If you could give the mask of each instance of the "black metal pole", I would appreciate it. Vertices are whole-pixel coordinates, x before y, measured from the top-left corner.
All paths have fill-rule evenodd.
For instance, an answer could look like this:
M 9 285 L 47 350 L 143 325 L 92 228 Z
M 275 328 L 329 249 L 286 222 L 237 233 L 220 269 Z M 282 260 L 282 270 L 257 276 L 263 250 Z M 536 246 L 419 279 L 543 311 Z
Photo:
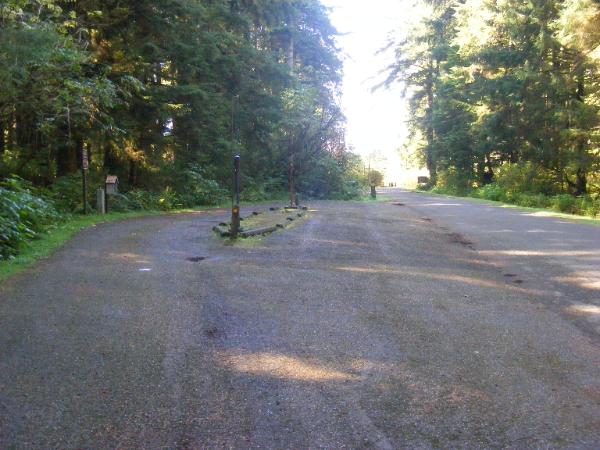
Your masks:
M 240 226 L 240 156 L 236 155 L 234 158 L 234 184 L 233 203 L 232 212 L 231 227 L 230 231 L 232 240 L 233 239 L 237 238 L 239 232 Z
M 234 158 L 234 180 L 235 198 L 235 202 L 238 206 L 240 203 L 240 157 L 241 156 L 237 155 Z

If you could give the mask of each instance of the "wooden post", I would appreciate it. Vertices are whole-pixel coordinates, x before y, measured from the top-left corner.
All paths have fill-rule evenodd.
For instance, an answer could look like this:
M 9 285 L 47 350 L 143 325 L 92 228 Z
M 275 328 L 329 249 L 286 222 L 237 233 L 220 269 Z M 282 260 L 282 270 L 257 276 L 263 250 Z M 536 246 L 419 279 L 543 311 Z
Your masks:
M 84 214 L 87 215 L 88 213 L 88 199 L 87 201 L 88 187 L 87 172 L 89 168 L 89 163 L 87 149 L 83 147 L 81 153 L 82 160 L 81 169 L 82 167 L 83 193 L 83 202 Z
M 231 228 L 230 230 L 232 239 L 236 239 L 238 237 L 240 226 L 240 156 L 236 155 L 234 158 L 234 190 L 232 211 Z

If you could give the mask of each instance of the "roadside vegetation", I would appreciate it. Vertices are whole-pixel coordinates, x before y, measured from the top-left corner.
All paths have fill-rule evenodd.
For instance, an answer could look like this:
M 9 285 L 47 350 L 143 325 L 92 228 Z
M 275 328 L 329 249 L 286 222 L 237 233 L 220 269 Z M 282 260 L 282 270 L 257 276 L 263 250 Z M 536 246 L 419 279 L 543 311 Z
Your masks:
M 506 203 L 524 207 L 548 209 L 569 214 L 587 216 L 593 218 L 600 217 L 600 196 L 598 192 L 576 196 L 565 192 L 553 184 L 551 176 L 545 179 L 529 165 L 507 164 L 499 168 L 493 182 L 479 187 L 477 185 L 466 187 L 456 172 L 448 171 L 439 172 L 436 185 L 432 188 L 427 186 L 420 188 L 436 193 L 457 196 L 467 196 Z
M 592 0 L 536 0 L 532 2 L 472 0 L 462 2 L 419 0 L 420 19 L 388 45 L 395 50 L 396 60 L 388 68 L 384 85 L 403 84 L 410 115 L 411 138 L 407 150 L 417 155 L 419 164 L 430 171 L 430 183 L 423 188 L 455 195 L 467 195 L 531 207 L 548 208 L 567 213 L 597 216 L 600 208 L 600 3 Z

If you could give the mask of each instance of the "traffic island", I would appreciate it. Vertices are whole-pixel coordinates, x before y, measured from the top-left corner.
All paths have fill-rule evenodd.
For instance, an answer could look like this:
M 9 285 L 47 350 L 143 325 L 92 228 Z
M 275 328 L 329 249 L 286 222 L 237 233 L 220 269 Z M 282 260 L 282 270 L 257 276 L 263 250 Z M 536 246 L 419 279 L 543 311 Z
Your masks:
M 251 214 L 245 217 L 241 218 L 241 225 L 238 236 L 242 238 L 247 238 L 269 234 L 281 229 L 287 228 L 296 221 L 304 217 L 308 211 L 307 207 L 292 208 L 284 207 L 272 207 L 265 211 L 255 211 Z M 227 223 L 223 222 L 212 229 L 221 237 L 231 237 L 231 223 Z

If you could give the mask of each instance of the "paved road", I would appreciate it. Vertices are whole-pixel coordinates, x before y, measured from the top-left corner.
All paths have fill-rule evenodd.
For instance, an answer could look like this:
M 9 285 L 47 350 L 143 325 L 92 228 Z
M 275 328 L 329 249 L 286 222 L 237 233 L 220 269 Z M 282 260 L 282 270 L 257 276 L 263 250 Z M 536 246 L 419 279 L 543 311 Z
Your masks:
M 511 210 L 393 190 L 377 203 L 316 202 L 306 222 L 254 244 L 222 246 L 209 229 L 225 215 L 223 211 L 178 217 L 161 217 L 104 225 L 84 232 L 53 257 L 0 287 L 0 448 L 597 448 L 600 442 L 600 229 Z

